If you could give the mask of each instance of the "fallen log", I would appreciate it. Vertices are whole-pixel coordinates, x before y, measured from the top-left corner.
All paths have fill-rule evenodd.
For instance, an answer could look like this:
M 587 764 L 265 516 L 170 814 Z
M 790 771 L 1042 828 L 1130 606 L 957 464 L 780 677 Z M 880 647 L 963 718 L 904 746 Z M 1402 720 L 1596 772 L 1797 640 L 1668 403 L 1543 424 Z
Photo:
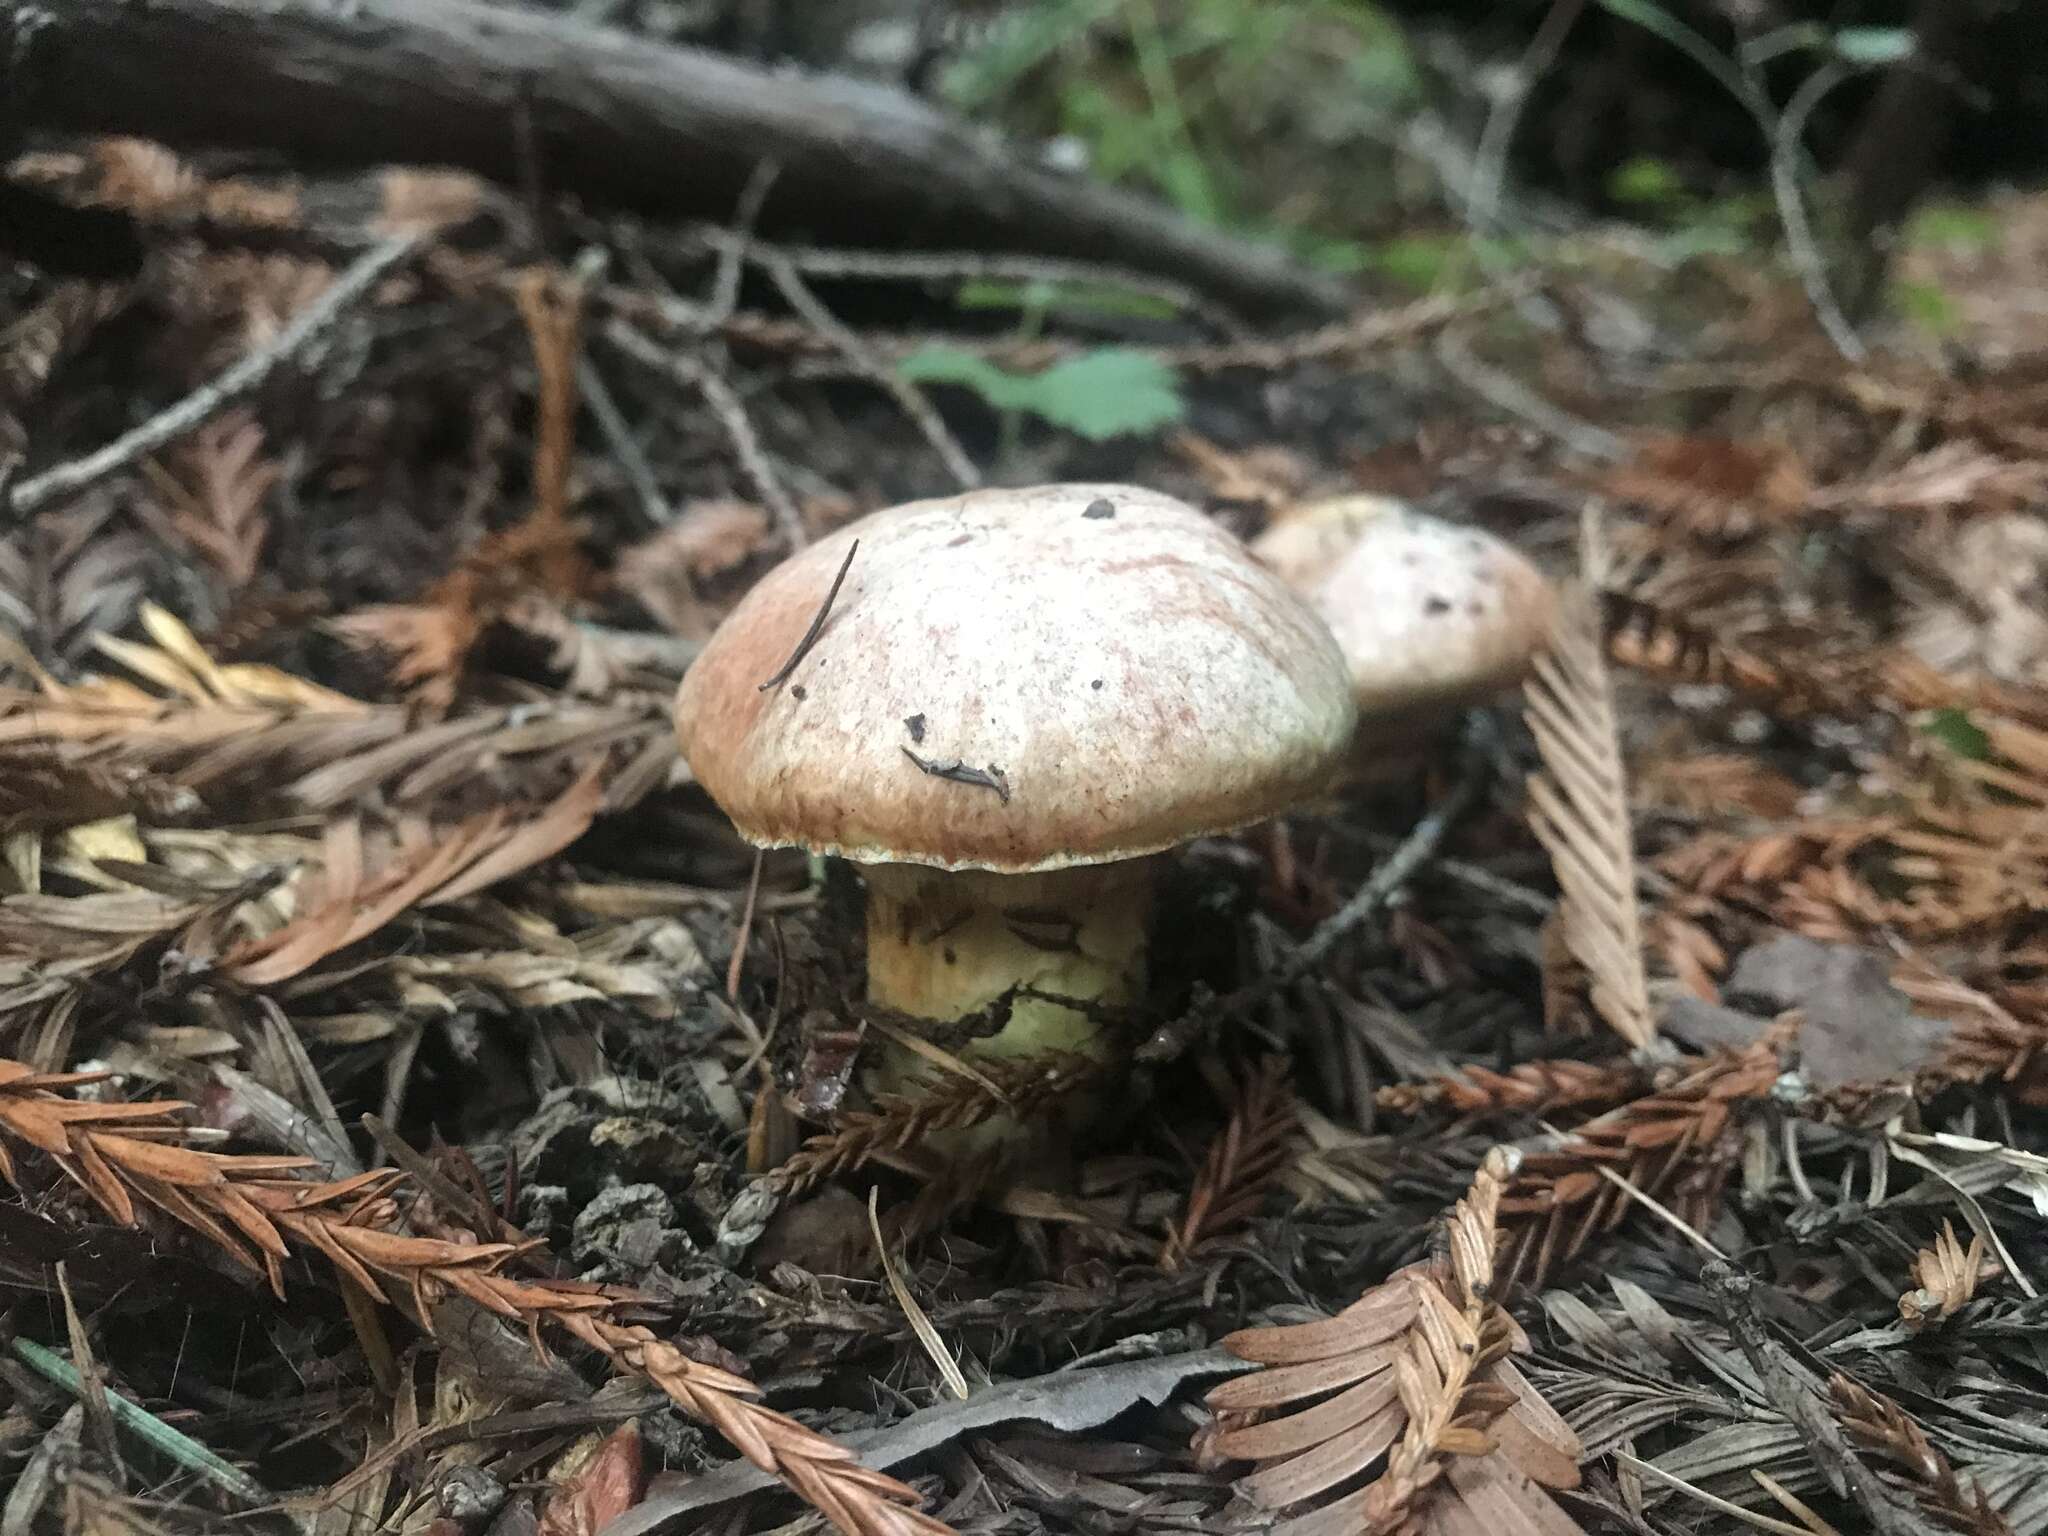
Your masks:
M 726 218 L 755 166 L 770 160 L 780 169 L 760 226 L 849 244 L 1003 248 L 1109 261 L 1178 280 L 1248 314 L 1335 315 L 1350 305 L 1344 285 L 1299 267 L 1278 250 L 1193 224 L 1162 204 L 1037 164 L 996 135 L 896 90 L 847 78 L 759 68 L 705 51 L 659 44 L 560 15 L 458 0 L 267 0 L 67 0 L 53 7 L 0 0 L 18 38 L 0 93 L 21 103 L 28 127 L 131 133 L 179 146 L 264 147 L 306 164 L 436 163 L 459 166 L 517 185 L 530 170 L 588 202 L 655 214 Z

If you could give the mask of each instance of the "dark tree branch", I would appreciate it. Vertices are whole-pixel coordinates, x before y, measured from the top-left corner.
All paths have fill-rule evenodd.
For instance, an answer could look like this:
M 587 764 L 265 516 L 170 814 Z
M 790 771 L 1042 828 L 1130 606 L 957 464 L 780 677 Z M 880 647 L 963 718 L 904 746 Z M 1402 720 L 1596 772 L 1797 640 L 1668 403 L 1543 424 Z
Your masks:
M 26 81 L 0 81 L 0 97 L 33 84 L 35 126 L 141 134 L 181 145 L 272 146 L 299 162 L 453 163 L 516 185 L 523 147 L 546 164 L 551 183 L 593 201 L 658 213 L 722 217 L 764 157 L 781 168 L 764 224 L 872 244 L 879 229 L 901 243 L 1049 251 L 1132 266 L 1178 279 L 1249 311 L 1332 315 L 1349 307 L 1345 286 L 1299 268 L 1277 250 L 1194 225 L 1158 203 L 1037 165 L 992 135 L 896 90 L 841 78 L 762 70 L 703 51 L 666 46 L 557 15 L 455 0 L 271 0 L 69 0 L 42 13 Z

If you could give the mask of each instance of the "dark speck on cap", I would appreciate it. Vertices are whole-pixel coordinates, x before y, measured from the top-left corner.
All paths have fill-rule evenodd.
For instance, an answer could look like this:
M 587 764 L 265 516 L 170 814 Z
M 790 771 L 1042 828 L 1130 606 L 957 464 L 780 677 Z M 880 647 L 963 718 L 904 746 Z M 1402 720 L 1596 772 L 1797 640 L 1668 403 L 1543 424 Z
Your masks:
M 921 712 L 905 718 L 903 722 L 910 736 L 913 743 L 922 743 L 925 735 L 925 717 Z
M 1116 516 L 1116 508 L 1113 502 L 1107 498 L 1097 498 L 1088 505 L 1082 514 L 1084 518 L 1092 520 L 1102 520 L 1111 519 Z
M 807 690 L 801 685 L 794 685 L 791 689 L 791 696 L 800 703 L 807 698 Z
M 1426 599 L 1425 612 L 1432 616 L 1439 615 L 1449 610 L 1452 605 L 1448 599 L 1435 595 L 1431 595 Z

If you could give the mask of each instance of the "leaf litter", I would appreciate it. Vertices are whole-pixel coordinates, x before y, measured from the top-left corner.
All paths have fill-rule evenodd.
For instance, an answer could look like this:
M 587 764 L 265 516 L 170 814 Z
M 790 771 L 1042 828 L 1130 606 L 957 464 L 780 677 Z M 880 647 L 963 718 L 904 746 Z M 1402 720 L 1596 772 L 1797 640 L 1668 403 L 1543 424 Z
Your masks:
M 1610 302 L 1720 307 L 1642 387 L 1574 403 L 1617 434 L 1619 460 L 1588 464 L 1535 423 L 1494 424 L 1428 338 L 1472 310 L 1385 306 L 1329 331 L 1219 338 L 1190 310 L 1108 357 L 1059 324 L 999 345 L 941 304 L 881 306 L 898 330 L 724 285 L 731 239 L 580 223 L 610 265 L 562 267 L 512 238 L 433 242 L 495 194 L 458 176 L 401 197 L 426 253 L 362 300 L 341 346 L 0 538 L 0 1163 L 10 1363 L 0 1374 L 8 1529 L 56 1529 L 55 1457 L 81 1468 L 77 1506 L 209 1530 L 246 1482 L 323 1529 L 635 1531 L 714 1514 L 726 1531 L 777 1529 L 800 1500 L 842 1532 L 1855 1530 L 2048 1531 L 2048 1400 L 2039 1287 L 2048 1283 L 2048 700 L 2039 371 L 2023 352 L 1950 369 L 1901 345 L 1846 370 L 1816 331 L 1757 342 L 1740 325 L 1754 278 L 1702 261 L 1690 290 L 1612 250 Z M 1363 920 L 1315 938 L 1411 827 L 1459 793 L 1431 771 L 1185 854 L 1172 873 L 1147 1029 L 1237 996 L 1236 1014 L 1138 1074 L 1123 1124 L 1067 1170 L 931 1155 L 926 1137 L 1101 1090 L 1099 1065 L 1048 1059 L 863 1101 L 851 1069 L 868 1030 L 846 872 L 742 848 L 678 761 L 667 710 L 693 646 L 783 550 L 867 507 L 940 491 L 1024 442 L 1041 477 L 1114 469 L 1205 503 L 1237 533 L 1331 490 L 1399 491 L 1508 533 L 1581 588 L 1480 789 Z M 125 427 L 106 380 L 175 400 L 328 292 L 346 258 L 296 225 L 318 188 L 100 140 L 29 158 L 9 173 L 125 213 L 170 259 L 118 282 L 38 278 L 6 298 L 0 452 L 42 472 Z M 104 1390 L 234 1472 L 118 1440 L 22 1361 L 83 1359 Z M 1331 361 L 1400 358 L 1405 436 L 1353 441 Z M 1001 381 L 1002 442 L 924 382 Z M 1601 376 L 1598 339 L 1547 337 L 1575 355 L 1531 383 Z M 1118 388 L 1123 416 L 1067 419 Z M 620 440 L 609 409 L 663 431 Z M 1715 1255 L 1749 1287 L 1734 1309 Z

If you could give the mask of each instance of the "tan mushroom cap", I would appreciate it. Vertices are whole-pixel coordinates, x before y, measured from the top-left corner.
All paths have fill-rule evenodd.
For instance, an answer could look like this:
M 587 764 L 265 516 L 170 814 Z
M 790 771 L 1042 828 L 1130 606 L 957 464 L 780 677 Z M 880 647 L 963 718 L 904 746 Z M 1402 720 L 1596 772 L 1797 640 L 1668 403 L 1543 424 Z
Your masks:
M 1450 706 L 1484 697 L 1522 679 L 1547 637 L 1555 614 L 1555 594 L 1549 582 L 1525 556 L 1489 532 L 1432 518 L 1388 497 L 1353 496 L 1312 504 L 1277 523 L 1252 543 L 1253 553 L 1310 601 L 1333 632 L 1347 659 L 1362 717 L 1398 713 L 1418 707 Z
M 1333 773 L 1356 720 L 1342 654 L 1316 615 L 1226 532 L 1178 500 L 1133 486 L 1084 484 L 981 491 L 880 511 L 805 549 L 765 577 L 727 618 L 686 674 L 675 705 L 681 746 L 698 780 L 754 844 L 795 845 L 852 859 L 1022 873 L 1131 858 L 1265 818 L 1320 792 Z M 856 539 L 860 546 L 815 641 L 783 683 L 762 691 L 798 648 Z

